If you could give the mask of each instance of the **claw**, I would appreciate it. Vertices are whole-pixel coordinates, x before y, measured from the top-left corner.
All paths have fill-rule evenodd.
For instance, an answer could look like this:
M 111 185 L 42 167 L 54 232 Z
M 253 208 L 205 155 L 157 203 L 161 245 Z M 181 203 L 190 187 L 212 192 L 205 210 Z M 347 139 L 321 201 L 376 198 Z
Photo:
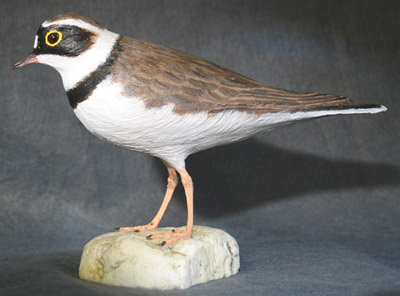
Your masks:
M 170 245 L 182 239 L 187 239 L 191 237 L 192 235 L 191 231 L 178 231 L 180 230 L 177 231 L 172 233 L 160 234 L 155 234 L 151 235 L 151 239 L 164 239 L 161 244 L 161 246 L 168 245 Z
M 158 228 L 157 226 L 151 223 L 150 224 L 138 226 L 130 227 L 120 227 L 119 226 L 118 231 L 128 231 L 141 232 L 147 230 L 153 230 Z

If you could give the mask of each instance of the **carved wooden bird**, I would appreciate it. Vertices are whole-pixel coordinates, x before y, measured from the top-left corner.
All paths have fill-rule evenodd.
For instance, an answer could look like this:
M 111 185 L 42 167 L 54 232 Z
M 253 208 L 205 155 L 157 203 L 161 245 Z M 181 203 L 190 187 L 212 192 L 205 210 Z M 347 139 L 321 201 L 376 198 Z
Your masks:
M 285 124 L 305 119 L 344 114 L 376 113 L 387 110 L 383 105 L 357 105 L 345 97 L 315 93 L 301 93 L 273 88 L 238 74 L 198 57 L 162 46 L 113 33 L 91 19 L 75 14 L 62 14 L 46 20 L 36 33 L 33 52 L 10 68 L 15 69 L 34 63 L 48 64 L 59 72 L 71 106 L 77 117 L 89 131 L 101 139 L 120 147 L 153 155 L 161 159 L 167 167 L 169 173 L 166 193 L 160 209 L 152 221 L 147 225 L 131 227 L 121 227 L 118 231 L 139 231 L 157 229 L 178 183 L 177 171 L 180 176 L 185 191 L 187 206 L 187 221 L 186 230 L 148 236 L 152 239 L 163 239 L 162 244 L 171 244 L 181 239 L 191 237 L 193 224 L 193 182 L 185 167 L 185 160 L 190 154 L 209 148 L 245 139 L 261 131 L 274 129 Z

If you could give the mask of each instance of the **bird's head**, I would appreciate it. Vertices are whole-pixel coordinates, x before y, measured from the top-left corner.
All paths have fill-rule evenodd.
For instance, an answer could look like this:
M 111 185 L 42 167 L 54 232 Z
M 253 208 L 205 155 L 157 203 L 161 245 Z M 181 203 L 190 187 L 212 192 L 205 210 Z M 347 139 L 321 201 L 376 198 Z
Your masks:
M 29 64 L 38 63 L 49 65 L 58 71 L 62 76 L 65 89 L 70 89 L 78 82 L 93 71 L 100 65 L 105 62 L 113 46 L 119 35 L 109 31 L 96 22 L 86 17 L 74 14 L 61 14 L 47 20 L 40 26 L 37 32 L 34 43 L 33 50 L 28 56 L 12 65 L 10 69 L 17 69 Z

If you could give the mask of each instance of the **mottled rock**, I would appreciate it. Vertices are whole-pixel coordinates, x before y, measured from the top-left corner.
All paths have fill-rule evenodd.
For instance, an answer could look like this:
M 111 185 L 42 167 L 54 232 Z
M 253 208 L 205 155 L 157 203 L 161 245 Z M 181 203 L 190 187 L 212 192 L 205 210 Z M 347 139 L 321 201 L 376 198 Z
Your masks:
M 161 246 L 161 240 L 147 240 L 146 236 L 155 233 L 166 233 L 174 228 L 162 228 L 154 231 L 134 232 L 114 232 L 101 235 L 91 240 L 84 248 L 79 269 L 79 275 L 81 279 L 105 284 L 118 286 L 163 289 L 183 289 L 199 283 L 204 283 L 211 280 L 224 278 L 236 274 L 239 270 L 239 248 L 235 239 L 224 231 L 203 226 L 194 226 L 192 238 L 180 241 L 170 246 Z

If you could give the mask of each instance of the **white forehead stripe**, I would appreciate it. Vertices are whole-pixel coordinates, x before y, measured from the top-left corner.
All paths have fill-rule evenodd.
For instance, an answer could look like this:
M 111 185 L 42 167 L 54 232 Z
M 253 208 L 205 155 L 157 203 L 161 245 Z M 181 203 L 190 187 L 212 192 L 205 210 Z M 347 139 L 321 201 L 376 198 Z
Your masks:
M 64 19 L 51 22 L 45 21 L 42 25 L 42 27 L 48 27 L 52 25 L 66 25 L 75 26 L 92 31 L 97 32 L 101 32 L 102 30 L 101 28 L 94 26 L 84 21 L 78 19 L 74 19 L 68 18 L 69 19 Z
M 38 44 L 38 35 L 36 35 L 35 38 L 33 48 L 36 49 Z

